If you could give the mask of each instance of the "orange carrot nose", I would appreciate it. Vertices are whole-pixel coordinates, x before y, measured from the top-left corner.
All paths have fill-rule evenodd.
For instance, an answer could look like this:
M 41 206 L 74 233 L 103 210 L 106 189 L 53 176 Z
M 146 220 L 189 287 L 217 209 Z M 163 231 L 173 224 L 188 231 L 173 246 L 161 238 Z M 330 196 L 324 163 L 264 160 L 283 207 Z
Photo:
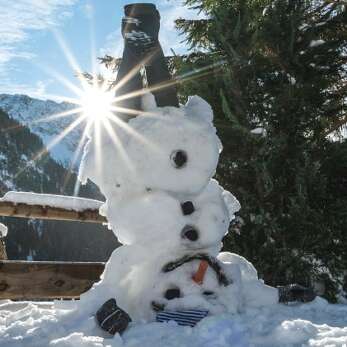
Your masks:
M 208 262 L 204 260 L 202 260 L 199 265 L 199 267 L 196 273 L 192 276 L 192 280 L 197 283 L 197 284 L 202 285 L 204 278 L 206 272 L 208 267 Z

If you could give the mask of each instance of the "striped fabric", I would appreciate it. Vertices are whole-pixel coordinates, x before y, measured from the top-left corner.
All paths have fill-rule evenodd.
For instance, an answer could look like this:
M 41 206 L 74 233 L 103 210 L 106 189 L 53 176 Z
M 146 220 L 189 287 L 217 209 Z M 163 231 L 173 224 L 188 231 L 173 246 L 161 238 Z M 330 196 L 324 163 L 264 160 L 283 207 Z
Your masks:
M 194 327 L 197 323 L 208 315 L 209 311 L 205 310 L 185 310 L 183 311 L 161 311 L 157 313 L 156 320 L 158 322 L 162 322 L 175 321 L 178 325 Z

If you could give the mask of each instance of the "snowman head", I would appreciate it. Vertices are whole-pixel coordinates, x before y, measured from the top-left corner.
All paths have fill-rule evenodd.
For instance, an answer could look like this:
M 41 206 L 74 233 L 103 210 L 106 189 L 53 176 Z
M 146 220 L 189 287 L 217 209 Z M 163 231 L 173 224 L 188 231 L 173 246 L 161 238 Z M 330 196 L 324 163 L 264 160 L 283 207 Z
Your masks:
M 149 94 L 143 97 L 143 106 L 144 112 L 127 123 L 118 120 L 119 125 L 115 124 L 113 128 L 113 134 L 107 131 L 97 138 L 92 135 L 86 147 L 80 170 L 80 177 L 84 182 L 88 177 L 97 184 L 106 196 L 115 191 L 119 195 L 127 195 L 131 192 L 164 190 L 178 196 L 193 194 L 200 192 L 208 182 L 215 172 L 222 146 L 212 122 L 213 118 L 213 113 L 210 105 L 198 96 L 191 97 L 185 106 L 179 108 L 171 107 L 157 108 L 153 95 Z
M 227 311 L 235 313 L 238 311 L 240 302 L 240 273 L 236 267 L 230 268 L 227 273 L 224 269 L 224 264 L 217 259 L 207 254 L 201 253 L 190 254 L 190 253 L 167 263 L 161 268 L 161 279 L 154 288 L 155 295 L 151 303 L 153 311 L 164 310 L 175 311 L 191 309 L 204 309 L 213 314 L 220 313 Z

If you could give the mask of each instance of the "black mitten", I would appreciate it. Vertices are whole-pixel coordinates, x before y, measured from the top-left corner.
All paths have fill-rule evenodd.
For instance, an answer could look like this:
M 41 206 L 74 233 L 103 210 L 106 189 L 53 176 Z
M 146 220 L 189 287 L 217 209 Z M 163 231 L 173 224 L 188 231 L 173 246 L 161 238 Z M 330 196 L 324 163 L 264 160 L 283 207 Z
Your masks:
M 312 288 L 307 288 L 303 286 L 296 284 L 291 284 L 289 285 L 284 286 L 280 286 L 278 287 L 279 295 L 279 302 L 281 303 L 296 302 L 294 301 L 303 302 L 309 302 L 314 300 L 316 296 Z
M 117 306 L 115 299 L 110 299 L 102 305 L 100 309 L 96 312 L 96 319 L 100 327 L 114 336 L 116 333 L 122 334 L 126 329 L 128 325 L 131 320 L 130 316 L 123 310 Z

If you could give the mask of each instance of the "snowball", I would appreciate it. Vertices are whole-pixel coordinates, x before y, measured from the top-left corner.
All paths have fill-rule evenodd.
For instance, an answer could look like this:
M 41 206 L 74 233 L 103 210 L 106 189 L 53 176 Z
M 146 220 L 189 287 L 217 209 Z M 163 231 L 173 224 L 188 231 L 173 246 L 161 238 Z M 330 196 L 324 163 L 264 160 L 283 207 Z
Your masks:
M 185 109 L 186 114 L 188 117 L 201 118 L 208 122 L 212 122 L 213 120 L 213 112 L 212 108 L 205 100 L 198 96 L 190 96 L 187 103 Z
M 239 210 L 240 206 L 237 200 L 231 193 L 226 191 L 214 180 L 210 180 L 209 184 L 199 195 L 190 197 L 186 200 L 179 200 L 175 197 L 165 192 L 149 192 L 118 201 L 117 197 L 109 197 L 102 209 L 102 213 L 106 216 L 111 228 L 121 243 L 128 244 L 136 244 L 147 245 L 148 249 L 155 252 L 157 247 L 164 247 L 171 250 L 180 249 L 199 249 L 216 248 L 218 253 L 223 236 L 227 233 L 230 221 L 234 218 L 234 213 Z M 183 214 L 182 205 L 187 201 L 192 204 L 194 211 L 188 215 Z M 183 233 L 189 229 L 196 233 L 197 239 L 191 240 Z
M 165 190 L 177 195 L 184 195 L 195 194 L 201 191 L 215 173 L 221 148 L 219 139 L 211 121 L 212 117 L 210 106 L 200 98 L 195 98 L 186 105 L 179 108 L 172 107 L 154 108 L 153 101 L 149 95 L 145 103 L 151 111 L 147 111 L 126 123 L 118 119 L 112 126 L 100 126 L 100 130 L 93 130 L 90 135 L 90 139 L 85 147 L 79 177 L 83 183 L 89 178 L 98 185 L 104 195 L 116 194 L 126 196 L 135 191 L 140 192 L 148 190 Z
M 192 276 L 196 273 L 199 267 L 200 260 L 194 259 L 168 272 L 163 271 L 164 266 L 185 256 L 192 256 L 194 252 L 178 250 L 168 252 L 165 247 L 159 247 L 154 251 L 148 252 L 148 248 L 137 245 L 121 246 L 113 252 L 100 282 L 93 286 L 91 290 L 81 296 L 81 307 L 85 314 L 93 314 L 106 301 L 110 298 L 116 298 L 118 305 L 128 313 L 134 321 L 155 321 L 155 311 L 151 303 L 163 305 L 169 310 L 194 309 L 206 309 L 212 314 L 232 313 L 234 314 L 244 310 L 248 307 L 257 307 L 273 305 L 278 302 L 278 292 L 276 288 L 269 287 L 259 280 L 252 265 L 243 258 L 232 253 L 221 253 L 216 259 L 229 282 L 228 286 L 220 282 L 216 273 L 209 265 L 201 285 L 192 280 Z M 169 300 L 165 296 L 165 291 L 173 288 L 179 289 L 181 297 Z

